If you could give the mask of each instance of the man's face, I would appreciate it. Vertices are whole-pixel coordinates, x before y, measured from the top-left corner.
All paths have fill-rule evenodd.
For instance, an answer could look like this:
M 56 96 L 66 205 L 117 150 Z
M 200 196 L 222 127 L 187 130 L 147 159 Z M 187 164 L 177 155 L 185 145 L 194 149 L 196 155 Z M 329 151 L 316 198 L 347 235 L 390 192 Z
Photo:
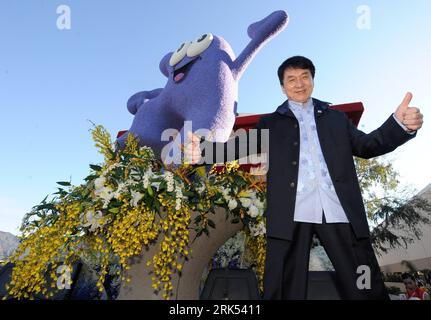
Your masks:
M 289 100 L 304 103 L 310 98 L 314 88 L 314 82 L 310 71 L 306 69 L 297 69 L 289 68 L 284 71 L 283 85 L 281 86 L 283 91 L 287 96 Z
M 411 291 L 415 291 L 417 287 L 416 282 L 413 280 L 409 278 L 408 278 L 403 281 L 407 290 Z

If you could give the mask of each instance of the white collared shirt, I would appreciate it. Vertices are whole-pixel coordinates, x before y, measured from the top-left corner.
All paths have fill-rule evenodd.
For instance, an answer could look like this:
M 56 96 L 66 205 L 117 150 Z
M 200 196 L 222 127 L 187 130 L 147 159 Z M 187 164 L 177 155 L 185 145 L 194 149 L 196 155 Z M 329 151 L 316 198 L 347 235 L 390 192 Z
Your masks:
M 296 200 L 294 216 L 294 221 L 312 223 L 322 223 L 323 213 L 327 223 L 348 223 L 349 221 L 342 207 L 336 192 L 328 170 L 327 165 L 322 152 L 318 136 L 314 114 L 314 106 L 311 97 L 306 103 L 299 103 L 289 100 L 289 106 L 297 119 L 299 123 L 300 135 L 300 150 L 299 167 Z

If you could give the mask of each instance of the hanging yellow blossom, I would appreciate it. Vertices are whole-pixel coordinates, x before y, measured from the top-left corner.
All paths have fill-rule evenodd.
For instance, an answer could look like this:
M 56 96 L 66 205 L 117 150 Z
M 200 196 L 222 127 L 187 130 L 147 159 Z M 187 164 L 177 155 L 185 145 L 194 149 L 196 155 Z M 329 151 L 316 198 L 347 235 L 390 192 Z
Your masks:
M 156 291 L 162 291 L 164 299 L 171 299 L 174 288 L 172 281 L 174 273 L 181 273 L 185 262 L 190 254 L 189 241 L 191 228 L 200 236 L 216 226 L 207 214 L 214 211 L 216 206 L 223 207 L 235 219 L 241 219 L 248 229 L 252 239 L 249 243 L 255 256 L 258 278 L 262 279 L 265 254 L 265 237 L 262 226 L 265 198 L 263 186 L 247 173 L 241 171 L 237 161 L 227 164 L 219 170 L 212 169 L 208 174 L 204 168 L 185 165 L 174 168 L 164 166 L 155 156 L 150 148 L 140 147 L 137 139 L 129 134 L 124 150 L 116 149 L 108 132 L 101 126 L 95 126 L 92 135 L 97 148 L 106 157 L 103 164 L 90 166 L 92 171 L 83 184 L 75 187 L 68 182 L 58 182 L 61 187 L 52 199 L 45 199 L 23 218 L 21 245 L 9 259 L 14 265 L 11 280 L 7 287 L 10 297 L 21 299 L 33 299 L 40 296 L 53 297 L 56 291 L 71 283 L 58 270 L 72 272 L 73 264 L 89 253 L 96 258 L 99 269 L 97 288 L 102 292 L 110 263 L 117 263 L 124 272 L 129 269 L 130 258 L 141 254 L 143 247 L 159 245 L 158 250 L 148 262 L 152 276 L 152 288 Z M 192 221 L 190 215 L 192 211 L 199 211 L 200 215 Z M 127 282 L 131 280 L 123 273 L 122 279 Z

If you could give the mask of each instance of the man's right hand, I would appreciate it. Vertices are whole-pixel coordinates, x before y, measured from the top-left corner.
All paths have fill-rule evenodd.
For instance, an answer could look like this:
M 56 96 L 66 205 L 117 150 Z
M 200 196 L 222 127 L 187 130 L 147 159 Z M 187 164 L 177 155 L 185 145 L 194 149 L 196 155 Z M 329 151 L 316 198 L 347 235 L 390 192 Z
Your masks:
M 200 161 L 202 157 L 201 152 L 202 154 L 202 150 L 200 148 L 200 137 L 196 135 L 189 131 L 187 134 L 187 136 L 184 148 L 184 162 L 187 164 L 192 164 L 192 165 L 196 164 Z

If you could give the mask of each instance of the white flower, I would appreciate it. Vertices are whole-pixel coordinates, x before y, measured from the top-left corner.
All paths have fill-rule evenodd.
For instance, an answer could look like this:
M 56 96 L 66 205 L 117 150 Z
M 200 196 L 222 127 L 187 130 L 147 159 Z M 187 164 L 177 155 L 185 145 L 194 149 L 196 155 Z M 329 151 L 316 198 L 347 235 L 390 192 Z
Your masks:
M 250 207 L 252 202 L 251 201 L 249 198 L 240 198 L 240 201 L 243 207 L 247 208 Z
M 112 193 L 112 197 L 111 200 L 113 198 L 118 199 L 119 199 L 119 198 L 121 194 L 122 193 L 118 190 Z
M 230 189 L 224 187 L 224 186 L 220 186 L 219 185 L 218 190 L 222 195 L 225 201 L 228 202 L 232 200 L 233 198 L 229 195 L 230 191 Z
M 171 172 L 168 171 L 164 173 L 164 178 L 167 183 L 167 192 L 173 192 L 174 190 L 174 176 L 172 172 Z
M 101 176 L 94 181 L 95 189 L 99 189 L 103 188 L 106 182 L 106 178 L 103 176 Z
M 148 153 L 148 155 L 150 158 L 154 158 L 155 157 L 154 154 L 153 150 L 149 147 L 145 146 L 139 148 L 141 154 L 146 153 Z
M 115 193 L 113 191 L 110 187 L 104 187 L 100 189 L 96 189 L 95 192 L 96 197 L 97 197 L 103 200 L 104 203 L 103 208 L 107 208 L 108 205 L 111 199 L 115 197 Z
M 134 167 L 133 166 L 130 170 L 129 176 L 133 179 L 138 179 L 140 178 L 140 174 L 139 170 L 138 170 Z
M 260 223 L 256 225 L 257 224 L 250 224 L 249 227 L 251 235 L 255 237 L 255 236 L 264 235 L 266 234 L 266 228 L 265 224 L 261 221 Z
M 144 175 L 143 180 L 142 182 L 145 189 L 148 188 L 150 181 L 150 179 L 153 175 L 153 173 L 150 169 L 146 171 Z
M 231 210 L 235 209 L 238 205 L 237 201 L 234 199 L 230 199 L 228 203 L 229 210 Z
M 227 189 L 223 186 L 219 186 L 218 189 L 222 194 L 224 196 L 229 196 L 229 189 Z
M 132 198 L 131 201 L 131 205 L 132 207 L 136 207 L 137 206 L 139 201 L 144 197 L 144 195 L 138 192 L 132 190 L 131 193 Z
M 253 202 L 253 205 L 260 209 L 260 210 L 264 210 L 265 206 L 265 203 L 256 198 Z
M 110 200 L 112 199 L 114 194 L 113 190 L 109 187 L 103 187 L 105 188 L 97 189 L 95 192 L 97 197 L 98 197 L 105 200 Z
M 248 208 L 248 214 L 253 218 L 255 218 L 260 215 L 260 211 L 256 206 L 252 205 Z
M 176 204 L 175 208 L 178 212 L 181 208 L 181 207 L 183 196 L 182 189 L 180 187 L 176 187 L 175 191 L 176 197 Z
M 220 247 L 215 256 L 215 259 L 221 267 L 227 267 L 232 260 L 242 260 L 241 257 L 244 251 L 245 236 L 246 236 L 244 232 L 240 231 L 233 237 L 228 240 Z
M 196 191 L 198 191 L 198 193 L 203 193 L 206 189 L 206 185 L 204 183 L 200 183 L 198 187 L 196 187 Z
M 151 186 L 156 187 L 157 191 L 159 191 L 160 185 L 162 183 L 153 181 L 152 183 L 151 181 Z
M 118 186 L 118 187 L 115 193 L 117 197 L 117 195 L 119 195 L 125 191 L 126 191 L 127 187 L 129 183 L 127 182 L 125 183 L 121 182 Z
M 242 191 L 241 190 L 240 197 L 243 198 L 255 198 L 256 196 L 256 194 L 252 191 L 254 190 L 247 189 Z
M 106 173 L 109 172 L 118 167 L 119 167 L 123 166 L 119 163 L 115 163 L 113 164 L 106 169 Z
M 220 190 L 223 195 L 223 196 L 228 197 L 229 197 L 229 194 L 230 190 L 222 186 L 221 185 Z
M 101 211 L 97 211 L 95 214 L 93 211 L 89 211 L 85 213 L 84 217 L 87 222 L 82 225 L 85 227 L 90 227 L 90 231 L 92 232 L 99 228 L 103 226 L 105 222 L 103 217 L 103 213 Z
M 234 200 L 231 196 L 227 195 L 225 196 L 224 197 L 225 201 L 230 202 L 228 201 Z

